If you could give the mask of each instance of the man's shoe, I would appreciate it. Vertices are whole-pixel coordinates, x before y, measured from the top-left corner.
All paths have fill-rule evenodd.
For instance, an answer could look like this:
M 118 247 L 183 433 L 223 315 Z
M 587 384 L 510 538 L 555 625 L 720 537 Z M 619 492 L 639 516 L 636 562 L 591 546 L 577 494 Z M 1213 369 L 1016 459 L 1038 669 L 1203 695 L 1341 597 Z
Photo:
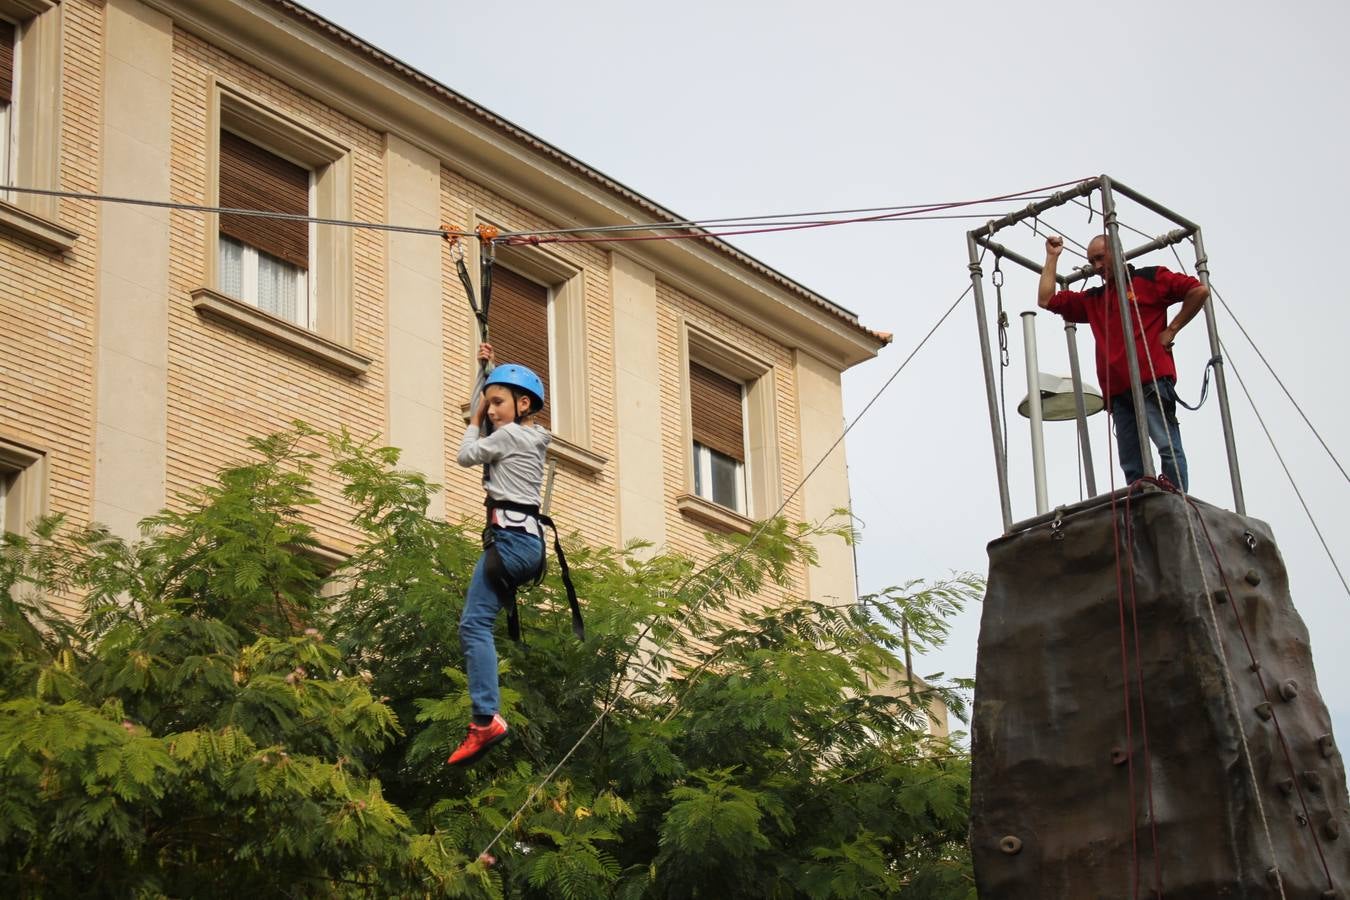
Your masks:
M 494 714 L 491 722 L 486 725 L 469 724 L 466 738 L 447 760 L 447 764 L 454 766 L 464 766 L 476 762 L 492 747 L 506 738 L 508 731 L 507 723 L 499 714 Z

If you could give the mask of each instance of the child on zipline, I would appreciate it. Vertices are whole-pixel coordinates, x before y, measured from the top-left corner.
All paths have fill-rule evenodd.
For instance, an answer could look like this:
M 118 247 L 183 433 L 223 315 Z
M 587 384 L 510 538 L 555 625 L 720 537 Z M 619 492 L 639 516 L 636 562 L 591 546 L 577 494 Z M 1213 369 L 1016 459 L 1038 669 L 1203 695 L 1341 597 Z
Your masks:
M 476 383 L 470 405 L 473 412 L 459 448 L 458 461 L 461 466 L 484 465 L 483 483 L 487 494 L 488 522 L 484 532 L 484 552 L 473 571 L 460 621 L 460 635 L 472 708 L 472 720 L 465 739 L 446 761 L 451 765 L 469 765 L 506 737 L 509 728 L 500 713 L 498 666 L 493 631 L 498 612 L 505 606 L 509 613 L 513 638 L 519 633 L 514 601 L 516 588 L 540 575 L 544 562 L 543 530 L 538 513 L 550 433 L 533 420 L 544 405 L 545 390 L 541 379 L 528 368 L 514 364 L 494 365 L 492 345 L 483 343 L 477 357 L 485 364 Z M 491 424 L 491 434 L 480 436 L 484 417 Z

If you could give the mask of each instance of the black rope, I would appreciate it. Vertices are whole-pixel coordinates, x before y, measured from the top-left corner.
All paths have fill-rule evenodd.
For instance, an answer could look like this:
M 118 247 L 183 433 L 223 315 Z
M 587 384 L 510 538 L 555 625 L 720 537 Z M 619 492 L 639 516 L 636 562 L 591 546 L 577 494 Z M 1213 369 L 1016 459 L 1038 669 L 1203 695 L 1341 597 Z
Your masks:
M 1177 403 L 1191 411 L 1197 411 L 1205 404 L 1209 388 L 1211 375 L 1217 365 L 1223 365 L 1223 358 L 1221 354 L 1217 354 L 1209 360 L 1205 366 L 1200 397 L 1195 405 L 1191 405 L 1183 400 L 1173 392 Z

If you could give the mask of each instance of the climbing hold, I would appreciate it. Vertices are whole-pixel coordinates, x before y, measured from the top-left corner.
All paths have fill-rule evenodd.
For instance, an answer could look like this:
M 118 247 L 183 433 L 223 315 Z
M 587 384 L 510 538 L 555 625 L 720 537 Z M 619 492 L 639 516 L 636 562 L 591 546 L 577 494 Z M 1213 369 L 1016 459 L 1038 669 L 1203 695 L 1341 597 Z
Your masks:
M 1250 570 L 1245 574 L 1245 579 L 1248 584 L 1255 587 L 1261 583 L 1261 577 L 1259 573 L 1254 570 Z
M 1306 786 L 1310 792 L 1316 793 L 1320 792 L 1322 785 L 1322 779 L 1319 773 L 1314 771 L 1305 771 L 1303 774 L 1303 779 Z
M 1273 716 L 1273 712 L 1271 704 L 1268 702 L 1263 702 L 1255 707 L 1255 710 L 1259 717 L 1264 720 L 1270 720 Z
M 1125 763 L 1129 758 L 1128 753 L 1122 749 L 1116 748 L 1111 751 L 1111 761 L 1114 766 L 1119 766 Z
M 1214 603 L 1223 604 L 1228 601 L 1228 591 L 1221 589 L 1214 591 L 1213 596 Z
M 1324 825 L 1323 830 L 1326 837 L 1331 840 L 1337 840 L 1341 832 L 1341 826 L 1337 819 L 1331 818 Z
M 1292 794 L 1294 790 L 1294 783 L 1293 779 L 1285 779 L 1277 783 L 1281 793 L 1287 796 Z
M 1266 870 L 1266 877 L 1270 884 L 1275 885 L 1280 883 L 1280 880 L 1278 868 L 1272 866 Z
M 1013 835 L 1006 835 L 999 842 L 999 847 L 1002 852 L 1008 855 L 1017 855 L 1021 850 L 1023 845 L 1021 839 Z
M 1280 692 L 1281 696 L 1286 702 L 1291 701 L 1297 697 L 1299 689 L 1297 682 L 1291 679 L 1282 683 L 1280 687 Z
M 1261 664 L 1259 660 L 1254 660 L 1249 666 L 1249 670 L 1253 672 L 1258 672 L 1261 668 Z
M 1333 738 L 1331 734 L 1327 733 L 1318 738 L 1318 744 L 1321 755 L 1325 758 L 1329 758 L 1333 755 L 1335 747 Z

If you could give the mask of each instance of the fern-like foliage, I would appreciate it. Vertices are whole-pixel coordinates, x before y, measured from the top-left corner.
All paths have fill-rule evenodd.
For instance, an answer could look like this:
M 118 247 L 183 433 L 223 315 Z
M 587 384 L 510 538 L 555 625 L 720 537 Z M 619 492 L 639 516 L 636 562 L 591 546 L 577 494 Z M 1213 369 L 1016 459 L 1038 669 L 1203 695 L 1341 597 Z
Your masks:
M 713 535 L 698 558 L 646 547 L 599 548 L 565 535 L 573 575 L 586 607 L 588 640 L 575 642 L 556 565 L 540 587 L 521 593 L 525 645 L 500 640 L 503 707 L 512 738 L 469 771 L 443 765 L 469 717 L 457 628 L 465 587 L 479 553 L 477 519 L 445 524 L 425 516 L 435 485 L 398 467 L 398 450 L 342 432 L 324 435 L 298 422 L 292 429 L 250 442 L 250 457 L 145 521 L 137 542 L 51 518 L 0 542 L 0 896 L 584 898 L 839 897 L 963 898 L 971 895 L 966 830 L 970 766 L 961 748 L 927 737 L 929 704 L 938 698 L 960 715 L 968 683 L 904 679 L 903 654 L 942 644 L 950 617 L 983 588 L 972 576 L 906 583 L 846 605 L 807 601 L 791 594 L 821 541 L 857 538 L 846 516 L 817 525 L 771 520 L 754 537 Z M 320 561 L 310 514 L 338 486 L 359 540 L 339 568 Z M 542 778 L 570 750 L 568 761 L 541 789 Z

